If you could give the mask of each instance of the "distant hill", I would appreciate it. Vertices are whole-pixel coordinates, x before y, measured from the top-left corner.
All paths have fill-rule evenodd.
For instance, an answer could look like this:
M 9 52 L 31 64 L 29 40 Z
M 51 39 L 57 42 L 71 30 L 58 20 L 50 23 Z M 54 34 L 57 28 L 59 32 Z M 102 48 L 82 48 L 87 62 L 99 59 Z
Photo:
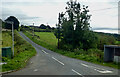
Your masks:
M 101 32 L 94 32 L 102 35 L 106 35 L 113 36 L 115 39 L 120 41 L 120 34 L 107 33 Z

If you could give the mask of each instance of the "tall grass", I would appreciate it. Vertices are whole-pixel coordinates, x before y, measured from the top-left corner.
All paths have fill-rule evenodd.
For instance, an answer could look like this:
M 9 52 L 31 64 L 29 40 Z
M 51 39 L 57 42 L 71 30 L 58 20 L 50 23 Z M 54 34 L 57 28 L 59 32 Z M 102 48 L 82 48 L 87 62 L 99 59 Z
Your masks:
M 2 34 L 2 47 L 11 47 L 12 45 L 12 35 L 10 31 L 3 31 Z
M 15 38 L 14 36 L 15 40 L 15 55 L 13 59 L 9 59 L 5 57 L 2 57 L 2 61 L 5 62 L 7 62 L 7 64 L 2 65 L 2 71 L 17 70 L 21 68 L 25 67 L 26 63 L 27 65 L 26 61 L 30 59 L 30 58 L 36 54 L 36 52 L 34 48 L 33 49 L 32 45 L 29 44 L 29 43 L 22 39 L 22 37 L 17 33 L 19 32 L 15 31 L 15 36 L 14 34 Z M 4 47 L 9 46 L 11 46 L 11 40 L 10 42 L 11 38 L 11 32 L 3 32 L 2 36 L 3 35 L 4 42 L 3 40 L 3 45 Z M 9 40 L 6 40 L 7 39 Z

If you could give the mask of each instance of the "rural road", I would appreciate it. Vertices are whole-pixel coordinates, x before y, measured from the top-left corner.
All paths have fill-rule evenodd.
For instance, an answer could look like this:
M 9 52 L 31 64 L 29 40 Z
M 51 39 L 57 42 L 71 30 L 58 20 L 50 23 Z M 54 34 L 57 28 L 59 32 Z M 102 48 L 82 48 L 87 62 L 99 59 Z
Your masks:
M 94 76 L 98 75 L 107 75 L 109 77 L 114 77 L 111 75 L 118 75 L 118 70 L 112 68 L 99 65 L 87 62 L 75 59 L 60 55 L 61 54 L 56 53 L 45 48 L 33 42 L 21 32 L 18 33 L 22 36 L 23 40 L 24 39 L 28 42 L 36 49 L 37 53 L 37 55 L 31 58 L 26 67 L 18 71 L 6 74 L 7 75 L 79 75 L 81 77 L 87 77 L 87 76 L 89 77 L 90 75 Z M 103 77 L 105 76 L 101 76 Z

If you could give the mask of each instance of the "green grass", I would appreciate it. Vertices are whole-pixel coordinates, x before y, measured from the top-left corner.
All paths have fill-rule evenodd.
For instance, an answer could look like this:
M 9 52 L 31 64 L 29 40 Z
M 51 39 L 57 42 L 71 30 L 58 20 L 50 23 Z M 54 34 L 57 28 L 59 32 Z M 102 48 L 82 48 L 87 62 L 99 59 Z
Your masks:
M 102 59 L 98 59 L 100 58 L 96 56 L 97 54 L 101 52 L 102 51 L 96 50 L 98 49 L 93 49 L 89 50 L 89 53 L 82 50 L 78 50 L 78 52 L 76 49 L 76 52 L 72 52 L 63 50 L 57 49 L 57 40 L 53 33 L 51 32 L 47 33 L 49 32 L 36 32 L 34 33 L 38 36 L 40 36 L 40 38 L 37 38 L 36 35 L 33 39 L 32 37 L 32 33 L 31 33 L 27 31 L 23 33 L 28 37 L 34 42 L 44 47 L 53 51 L 61 54 L 66 56 L 78 59 L 90 62 L 102 65 L 111 67 L 116 68 L 118 68 L 118 64 L 111 62 L 113 63 L 104 63 L 103 61 L 103 57 Z M 102 55 L 104 54 L 102 53 L 101 53 Z
M 116 41 L 115 44 L 120 45 L 120 41 Z
M 54 47 L 54 49 L 57 45 L 58 40 L 56 38 L 53 33 L 47 32 L 35 32 L 36 35 L 40 36 L 40 41 L 50 45 Z
M 15 53 L 13 54 L 15 54 L 13 59 L 9 59 L 5 57 L 2 58 L 3 63 L 4 62 L 7 62 L 7 64 L 2 65 L 2 71 L 4 72 L 5 71 L 14 70 L 18 70 L 25 67 L 27 63 L 27 62 L 30 58 L 36 54 L 36 52 L 34 48 L 33 49 L 32 45 L 29 44 L 29 43 L 22 39 L 22 37 L 17 33 L 19 32 L 15 31 L 15 36 L 14 34 L 15 40 Z M 11 36 L 11 32 L 5 32 L 7 31 L 3 32 L 2 37 L 3 35 L 2 39 L 3 37 L 3 47 L 10 46 L 12 45 Z

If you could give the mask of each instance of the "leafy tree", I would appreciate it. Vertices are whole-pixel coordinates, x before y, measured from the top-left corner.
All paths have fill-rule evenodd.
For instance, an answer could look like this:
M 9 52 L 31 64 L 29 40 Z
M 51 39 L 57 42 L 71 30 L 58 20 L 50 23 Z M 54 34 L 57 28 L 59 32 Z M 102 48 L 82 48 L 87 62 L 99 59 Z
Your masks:
M 8 17 L 5 21 L 11 21 L 15 24 L 13 26 L 15 27 L 13 28 L 18 30 L 19 26 L 19 22 L 17 18 L 13 16 Z M 12 29 L 12 25 L 8 23 L 5 23 L 5 28 L 8 29 Z
M 79 2 L 77 3 L 76 1 L 72 1 L 72 0 L 68 2 L 67 3 L 66 11 L 65 13 L 61 12 L 63 13 L 59 13 L 57 28 L 57 30 L 55 34 L 59 41 L 60 38 L 62 40 L 57 42 L 60 43 L 58 42 L 63 42 L 59 44 L 64 44 L 60 46 L 62 46 L 62 48 L 65 48 L 63 47 L 67 45 L 70 47 L 65 47 L 66 49 L 70 48 L 71 49 L 80 48 L 87 49 L 97 47 L 95 43 L 96 43 L 97 39 L 96 35 L 94 34 L 93 33 L 89 28 L 90 28 L 90 24 L 89 22 L 91 15 L 88 14 L 89 10 L 88 11 L 88 6 L 83 5 L 83 6 L 82 8 Z
M 48 24 L 47 27 L 48 29 L 52 29 L 51 28 Z
M 46 25 L 42 24 L 40 26 L 41 29 L 46 29 L 48 27 Z

